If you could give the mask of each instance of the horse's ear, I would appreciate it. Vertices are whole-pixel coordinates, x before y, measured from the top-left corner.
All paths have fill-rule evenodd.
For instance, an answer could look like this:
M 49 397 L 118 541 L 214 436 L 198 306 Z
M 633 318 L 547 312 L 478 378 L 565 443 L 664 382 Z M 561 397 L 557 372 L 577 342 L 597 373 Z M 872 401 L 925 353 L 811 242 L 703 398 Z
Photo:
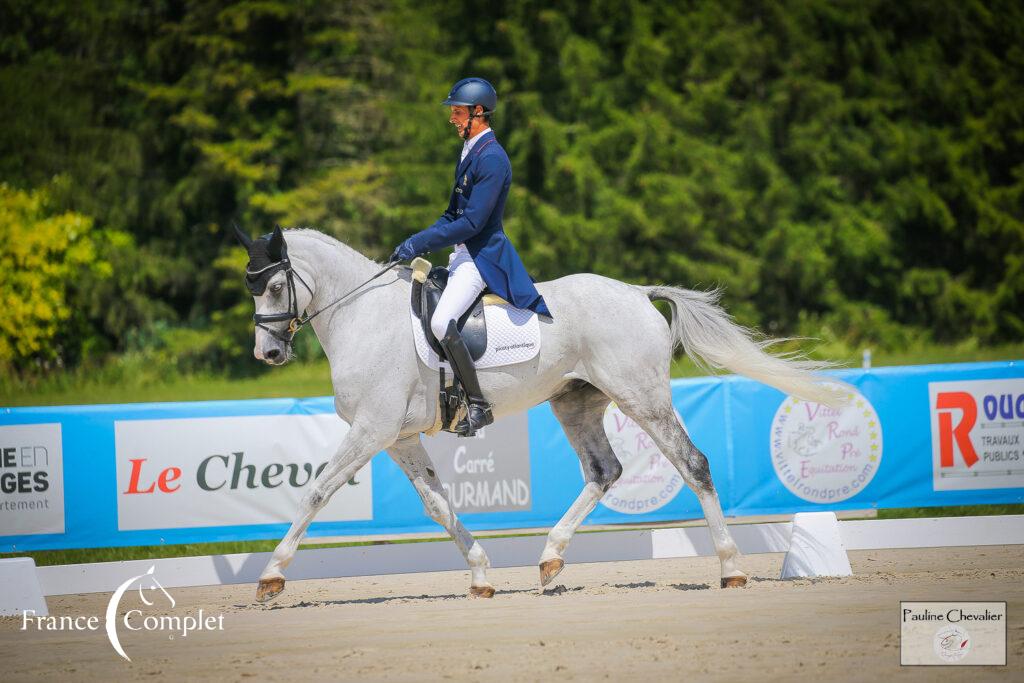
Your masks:
M 252 243 L 251 238 L 244 232 L 240 229 L 237 223 L 233 222 L 232 225 L 236 236 L 240 243 L 248 250 Z
M 280 226 L 276 225 L 268 244 L 267 251 L 269 258 L 273 261 L 281 261 L 283 257 L 284 237 Z

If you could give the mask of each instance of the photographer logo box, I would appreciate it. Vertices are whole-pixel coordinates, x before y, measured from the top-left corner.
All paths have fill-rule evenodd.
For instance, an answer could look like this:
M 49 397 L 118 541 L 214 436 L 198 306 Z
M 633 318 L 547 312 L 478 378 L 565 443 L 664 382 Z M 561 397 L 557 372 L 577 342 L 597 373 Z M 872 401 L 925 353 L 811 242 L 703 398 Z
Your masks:
M 951 601 L 947 602 L 900 602 L 900 661 L 901 665 L 928 666 L 1006 665 L 1007 610 L 1005 602 L 979 602 Z

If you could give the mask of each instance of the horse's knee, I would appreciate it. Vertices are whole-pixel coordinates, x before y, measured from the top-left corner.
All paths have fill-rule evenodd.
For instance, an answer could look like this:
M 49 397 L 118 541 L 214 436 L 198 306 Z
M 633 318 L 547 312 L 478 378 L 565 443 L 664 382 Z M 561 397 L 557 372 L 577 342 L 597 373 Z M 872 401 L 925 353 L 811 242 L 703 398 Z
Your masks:
M 326 494 L 319 485 L 314 484 L 307 493 L 305 497 L 305 504 L 310 510 L 317 511 L 326 503 Z

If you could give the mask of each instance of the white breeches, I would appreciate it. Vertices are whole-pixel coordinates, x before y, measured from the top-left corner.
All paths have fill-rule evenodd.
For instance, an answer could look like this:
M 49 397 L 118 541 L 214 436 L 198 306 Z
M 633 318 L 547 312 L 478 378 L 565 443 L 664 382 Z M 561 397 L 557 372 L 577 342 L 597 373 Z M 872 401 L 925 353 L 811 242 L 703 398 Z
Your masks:
M 458 319 L 473 303 L 486 286 L 468 251 L 459 245 L 450 257 L 448 282 L 431 319 L 431 328 L 434 335 L 439 341 L 444 337 L 450 321 Z

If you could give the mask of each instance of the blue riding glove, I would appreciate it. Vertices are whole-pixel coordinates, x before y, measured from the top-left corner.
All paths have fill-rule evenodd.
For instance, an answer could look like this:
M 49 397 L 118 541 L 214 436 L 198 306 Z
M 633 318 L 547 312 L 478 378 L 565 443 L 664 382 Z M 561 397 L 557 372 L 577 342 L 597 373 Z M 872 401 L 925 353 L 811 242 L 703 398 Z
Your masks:
M 389 262 L 403 261 L 411 259 L 418 255 L 417 250 L 413 247 L 411 239 L 407 239 L 396 247 L 389 260 Z

